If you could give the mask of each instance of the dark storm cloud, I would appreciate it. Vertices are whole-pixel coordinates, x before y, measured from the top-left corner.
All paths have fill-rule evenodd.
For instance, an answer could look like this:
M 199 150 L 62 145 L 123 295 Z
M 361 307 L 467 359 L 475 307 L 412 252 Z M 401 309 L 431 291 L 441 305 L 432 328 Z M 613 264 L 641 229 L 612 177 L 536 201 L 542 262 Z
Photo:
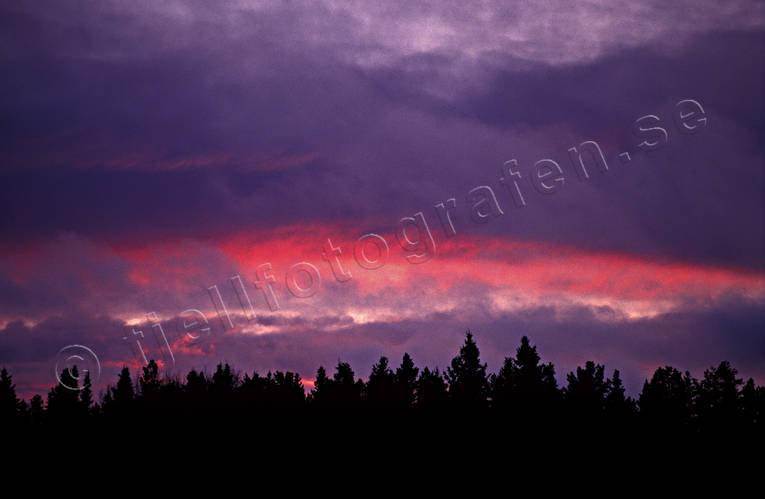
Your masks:
M 5 318 L 37 318 L 78 311 L 88 314 L 99 314 L 125 303 L 125 298 L 140 291 L 127 277 L 128 265 L 119 256 L 105 251 L 86 239 L 72 234 L 64 234 L 52 238 L 43 245 L 28 251 L 8 252 L 0 263 L 0 314 Z
M 510 209 L 513 222 L 494 222 L 493 232 L 573 243 L 584 247 L 603 248 L 716 264 L 729 264 L 762 269 L 765 264 L 765 211 L 761 208 L 765 182 L 762 167 L 765 139 L 763 88 L 765 81 L 763 58 L 765 36 L 759 31 L 742 33 L 723 32 L 693 38 L 675 53 L 666 54 L 647 47 L 628 49 L 588 64 L 559 66 L 540 64 L 514 71 L 512 59 L 506 68 L 498 68 L 487 76 L 488 83 L 479 89 L 466 89 L 451 101 L 432 99 L 424 92 L 411 96 L 421 79 L 404 68 L 377 71 L 376 78 L 388 87 L 386 95 L 399 95 L 406 104 L 446 118 L 472 120 L 508 132 L 506 143 L 497 144 L 494 160 L 458 165 L 443 164 L 444 169 L 471 170 L 473 183 L 491 182 L 496 186 L 502 160 L 519 158 L 522 174 L 530 175 L 534 161 L 550 157 L 565 169 L 567 188 L 553 196 L 538 196 L 527 181 L 523 186 L 530 207 L 527 214 Z M 586 140 L 596 140 L 601 146 L 612 170 L 604 177 L 598 172 L 584 185 L 577 180 L 566 150 Z M 693 138 L 682 135 L 673 122 L 674 105 L 687 97 L 700 101 L 709 115 L 709 128 Z M 630 133 L 635 119 L 650 114 L 658 115 L 670 138 L 665 150 L 646 154 L 635 148 L 642 139 Z M 525 144 L 513 136 L 513 132 L 537 129 L 547 129 L 548 140 L 540 144 Z M 451 183 L 459 203 L 472 180 L 457 172 L 462 186 Z M 624 168 L 616 156 L 625 150 L 632 154 L 634 163 Z M 502 206 L 512 205 L 502 186 Z
M 16 239 L 39 238 L 63 230 L 115 240 L 210 236 L 241 229 L 337 219 L 380 224 L 456 196 L 465 221 L 464 193 L 480 182 L 496 186 L 500 162 L 517 156 L 526 176 L 535 160 L 550 156 L 567 168 L 566 149 L 590 138 L 602 144 L 615 174 L 579 186 L 569 167 L 567 192 L 541 198 L 525 183 L 531 208 L 510 223 L 497 223 L 486 230 L 515 237 L 553 240 L 621 251 L 762 269 L 765 248 L 760 194 L 765 186 L 762 173 L 762 34 L 725 32 L 691 37 L 669 53 L 651 45 L 611 51 L 603 58 L 559 66 L 488 54 L 466 66 L 457 52 L 447 49 L 431 55 L 405 55 L 382 67 L 362 68 L 344 58 L 336 45 L 316 47 L 303 38 L 276 40 L 285 24 L 276 11 L 242 14 L 245 36 L 210 38 L 219 19 L 195 3 L 196 24 L 173 45 L 159 25 L 118 9 L 112 18 L 75 18 L 77 10 L 63 5 L 45 13 L 9 12 L 3 45 L 8 77 L 2 82 L 3 166 L 2 227 Z M 635 150 L 630 128 L 636 116 L 660 113 L 672 140 L 665 150 L 640 159 L 652 169 L 626 174 L 614 156 L 623 150 Z M 681 143 L 671 122 L 672 105 L 686 96 L 701 100 L 710 115 L 710 127 L 698 141 Z M 146 32 L 145 41 L 126 28 L 116 29 L 119 22 Z M 267 170 L 273 162 L 292 166 Z

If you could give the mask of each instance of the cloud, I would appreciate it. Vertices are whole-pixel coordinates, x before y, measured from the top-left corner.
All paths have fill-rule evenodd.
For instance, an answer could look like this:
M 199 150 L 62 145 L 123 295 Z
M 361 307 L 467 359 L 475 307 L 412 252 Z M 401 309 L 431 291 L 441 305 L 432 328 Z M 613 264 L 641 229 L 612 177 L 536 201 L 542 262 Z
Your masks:
M 201 363 L 224 357 L 261 368 L 299 369 L 304 374 L 347 355 L 362 373 L 377 355 L 412 348 L 423 362 L 446 363 L 467 326 L 486 332 L 487 354 L 495 365 L 518 338 L 514 331 L 531 331 L 566 369 L 591 355 L 626 366 L 634 383 L 661 359 L 696 368 L 720 351 L 752 372 L 760 351 L 753 326 L 760 326 L 765 245 L 762 102 L 763 15 L 757 2 L 741 1 L 688 8 L 687 2 L 590 2 L 580 5 L 493 2 L 288 2 L 70 2 L 3 5 L 0 17 L 0 55 L 5 71 L 0 86 L 0 255 L 0 324 L 18 346 L 2 352 L 2 359 L 49 371 L 41 362 L 73 329 L 121 328 L 153 311 L 169 322 L 190 306 L 215 317 L 207 288 L 217 284 L 227 304 L 239 303 L 228 281 L 237 272 L 251 285 L 256 266 L 272 262 L 284 308 L 276 315 L 268 313 L 259 291 L 251 290 L 261 318 L 205 349 L 178 344 Z M 434 232 L 440 255 L 421 267 L 405 263 L 392 234 L 398 219 L 422 211 Z M 380 271 L 361 270 L 350 260 L 355 239 L 373 230 L 385 235 L 395 253 Z M 300 259 L 315 263 L 326 279 L 312 300 L 293 299 L 284 289 L 285 270 Z M 586 140 L 599 142 L 611 169 L 578 181 L 566 151 Z M 667 146 L 653 154 L 639 151 L 631 129 L 636 117 L 658 114 L 670 137 Z M 694 136 L 681 135 L 671 120 L 676 101 L 686 98 L 699 99 L 709 116 L 709 126 Z M 485 224 L 472 224 L 467 193 L 477 185 L 491 185 L 505 214 Z M 535 161 L 554 158 L 565 172 L 564 188 L 553 196 L 536 193 L 530 181 Z M 328 236 L 343 247 L 355 279 L 334 284 L 319 249 Z M 526 207 L 519 210 L 499 181 L 501 164 L 517 158 Z M 433 206 L 455 197 L 457 239 L 445 240 Z M 98 342 L 115 370 L 123 355 L 120 348 Z M 25 338 L 52 337 L 37 350 Z M 635 159 L 623 166 L 617 155 L 627 150 Z M 421 331 L 450 331 L 441 338 Z
M 604 319 L 603 310 L 579 305 L 535 306 L 512 313 L 481 313 L 459 310 L 413 318 L 359 324 L 346 318 L 327 316 L 318 321 L 305 321 L 301 319 L 275 318 L 260 321 L 278 327 L 266 334 L 214 331 L 199 344 L 184 347 L 169 320 L 163 321 L 165 331 L 173 346 L 176 363 L 169 373 L 183 374 L 192 368 L 212 370 L 218 362 L 227 362 L 244 371 L 293 370 L 310 380 L 320 364 L 331 368 L 340 360 L 349 361 L 359 376 L 366 377 L 373 362 L 384 354 L 396 362 L 408 351 L 419 366 L 445 367 L 458 350 L 466 328 L 473 331 L 491 371 L 496 371 L 505 356 L 513 354 L 524 334 L 538 347 L 544 361 L 556 364 L 558 383 L 565 383 L 565 374 L 588 360 L 605 363 L 609 372 L 620 369 L 631 394 L 636 395 L 645 379 L 659 366 L 670 364 L 700 377 L 705 369 L 725 359 L 731 361 L 744 377 L 753 377 L 761 384 L 764 378 L 765 347 L 761 333 L 765 320 L 762 306 L 732 295 L 727 301 L 700 307 L 691 307 L 650 318 L 636 319 L 618 318 Z M 89 346 L 100 358 L 103 368 L 99 389 L 114 381 L 120 368 L 127 364 L 135 371 L 141 359 L 125 337 L 126 325 L 113 319 L 69 316 L 48 319 L 33 326 L 13 322 L 0 329 L 1 363 L 9 367 L 21 391 L 28 394 L 54 383 L 53 369 L 58 349 L 75 343 Z M 150 327 L 137 327 L 147 335 L 144 345 L 151 349 Z M 163 352 L 151 350 L 158 359 Z

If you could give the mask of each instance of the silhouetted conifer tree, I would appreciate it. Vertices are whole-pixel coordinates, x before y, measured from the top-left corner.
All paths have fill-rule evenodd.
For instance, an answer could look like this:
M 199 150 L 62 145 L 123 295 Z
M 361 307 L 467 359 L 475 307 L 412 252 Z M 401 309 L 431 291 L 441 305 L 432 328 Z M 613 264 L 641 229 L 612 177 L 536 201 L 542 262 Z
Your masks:
M 554 374 L 554 366 L 550 363 L 542 365 L 535 346 L 531 346 L 528 339 L 525 335 L 521 340 L 521 344 L 516 351 L 516 357 L 506 357 L 504 362 L 498 373 L 491 377 L 492 405 L 500 409 L 512 409 L 517 414 L 537 417 L 541 414 L 554 410 L 559 397 L 559 393 Z
M 0 421 L 8 423 L 18 418 L 20 415 L 21 402 L 16 394 L 15 386 L 12 382 L 12 377 L 4 367 L 0 372 Z
M 82 416 L 81 404 L 79 398 L 79 392 L 78 375 L 77 366 L 70 368 L 64 368 L 61 374 L 59 383 L 49 391 L 47 403 L 47 415 L 49 419 L 59 422 L 67 422 L 74 421 L 78 416 Z
M 487 406 L 487 398 L 489 394 L 489 385 L 486 372 L 486 364 L 480 364 L 480 352 L 469 330 L 458 356 L 452 359 L 451 365 L 447 370 L 446 377 L 448 382 L 450 399 L 456 406 L 463 407 L 478 408 Z
M 605 399 L 605 409 L 611 419 L 617 424 L 624 423 L 636 413 L 636 405 L 634 400 L 627 396 L 621 379 L 619 370 L 614 370 L 613 377 L 608 382 L 608 392 Z
M 740 409 L 743 421 L 748 425 L 759 425 L 764 426 L 765 410 L 765 388 L 756 386 L 753 379 L 749 378 L 741 391 L 740 402 Z
M 335 374 L 333 375 L 336 405 L 344 407 L 358 407 L 364 387 L 364 383 L 360 380 L 355 380 L 355 375 L 349 363 L 343 362 L 339 362 L 336 368 Z
M 161 381 L 159 374 L 159 366 L 152 358 L 147 365 L 142 368 L 142 374 L 139 379 L 139 392 L 144 399 L 151 399 L 156 397 L 160 391 Z
M 304 406 L 305 402 L 305 392 L 302 380 L 299 374 L 287 371 L 287 372 L 276 371 L 271 384 L 272 398 L 274 406 L 284 408 L 299 408 Z M 269 373 L 267 378 L 271 379 L 271 373 Z
M 335 372 L 332 379 L 328 378 L 323 367 L 320 367 L 318 371 L 314 389 L 312 393 L 312 402 L 315 407 L 326 408 L 355 408 L 359 407 L 362 400 L 362 394 L 364 390 L 364 383 L 360 380 L 355 380 L 355 374 L 348 363 L 338 362 Z
M 592 418 L 599 419 L 605 410 L 605 403 L 609 390 L 609 386 L 604 374 L 604 366 L 587 360 L 584 367 L 577 367 L 576 373 L 568 373 L 567 378 L 568 385 L 564 390 L 564 396 L 571 414 L 583 419 Z
M 250 408 L 284 408 L 293 409 L 302 407 L 305 402 L 305 393 L 300 376 L 296 373 L 276 371 L 275 373 L 268 372 L 265 377 L 261 376 L 255 371 L 252 376 L 245 375 L 238 390 L 241 395 L 242 404 Z
M 196 407 L 202 407 L 206 402 L 206 397 L 208 389 L 208 383 L 203 372 L 198 373 L 193 368 L 188 374 L 186 378 L 185 392 L 191 406 Z
M 317 371 L 316 378 L 314 382 L 314 387 L 311 392 L 310 403 L 316 407 L 327 407 L 331 402 L 331 388 L 333 381 L 327 376 L 326 369 L 322 366 L 320 366 Z
M 419 370 L 415 365 L 411 357 L 408 353 L 404 353 L 400 367 L 396 370 L 394 382 L 395 383 L 396 405 L 403 407 L 412 407 L 415 402 L 417 382 L 417 378 Z
M 429 368 L 425 367 L 422 371 L 417 382 L 416 393 L 416 406 L 420 408 L 433 409 L 440 409 L 446 407 L 448 400 L 448 395 L 446 381 L 437 368 L 431 371 Z
M 89 416 L 93 415 L 94 409 L 93 404 L 93 400 L 91 380 L 89 371 L 86 371 L 85 377 L 83 382 L 83 386 L 79 394 L 81 412 L 83 416 Z
M 694 402 L 699 424 L 707 428 L 722 428 L 727 426 L 732 429 L 739 422 L 739 387 L 744 382 L 736 377 L 737 372 L 727 361 L 723 361 L 716 367 L 705 370 L 703 379 L 698 385 L 697 397 Z
M 749 436 L 762 432 L 765 403 L 765 388 L 756 386 L 751 378 L 744 384 L 727 360 L 706 370 L 701 382 L 668 366 L 659 368 L 644 384 L 638 405 L 626 394 L 618 369 L 607 379 L 604 366 L 589 361 L 567 375 L 567 386 L 559 392 L 552 363 L 543 364 L 534 346 L 523 336 L 514 357 L 506 357 L 498 373 L 487 380 L 486 366 L 470 331 L 444 377 L 437 369 L 418 369 L 408 354 L 404 354 L 400 365 L 394 373 L 385 355 L 373 366 L 367 383 L 357 379 L 349 364 L 339 361 L 332 379 L 320 366 L 310 396 L 306 398 L 301 378 L 298 373 L 275 371 L 262 376 L 255 372 L 242 378 L 227 364 L 219 364 L 211 377 L 192 369 L 182 382 L 176 378 L 160 378 L 158 363 L 151 359 L 137 379 L 137 394 L 128 367 L 123 367 L 115 386 L 106 388 L 100 408 L 94 403 L 90 375 L 87 371 L 81 386 L 76 366 L 63 371 L 59 383 L 50 390 L 46 407 L 40 395 L 34 395 L 29 405 L 17 398 L 10 374 L 4 369 L 0 370 L 0 413 L 5 421 L 36 424 L 85 422 L 90 417 L 97 421 L 149 421 L 152 415 L 163 414 L 182 422 L 204 408 L 206 417 L 220 416 L 220 421 L 230 421 L 234 415 L 257 416 L 264 409 L 298 409 L 307 406 L 330 409 L 415 407 L 424 409 L 475 408 L 510 409 L 485 414 L 498 414 L 500 423 L 521 429 L 543 424 L 548 432 L 556 428 L 567 428 L 559 422 L 571 421 L 579 427 L 586 423 L 609 431 L 635 429 L 637 423 L 646 422 L 648 431 L 675 431 L 680 427 L 703 432 L 729 430 Z M 351 420 L 332 417 L 324 422 L 340 421 L 345 426 Z M 547 414 L 555 414 L 561 421 L 549 421 Z M 171 414 L 175 410 L 191 410 L 189 414 Z M 526 419 L 512 421 L 519 413 Z
M 112 387 L 108 387 L 102 401 L 102 408 L 105 415 L 111 417 L 125 418 L 129 417 L 132 411 L 135 398 L 134 386 L 130 374 L 128 367 L 123 367 L 119 375 L 116 386 Z
M 135 396 L 133 384 L 129 371 L 129 369 L 124 366 L 118 378 L 117 386 L 113 390 L 113 398 L 115 402 L 119 404 L 124 403 L 126 404 L 132 402 Z
M 671 366 L 657 368 L 650 381 L 645 382 L 639 398 L 639 407 L 641 416 L 647 423 L 664 427 L 688 425 L 693 421 L 693 409 L 697 383 L 687 371 L 684 375 Z
M 373 365 L 368 381 L 365 387 L 365 392 L 366 400 L 371 407 L 378 408 L 389 408 L 393 407 L 396 401 L 395 384 L 395 376 L 389 366 L 387 357 L 382 356 L 378 362 Z
M 238 381 L 238 376 L 232 372 L 230 365 L 227 363 L 224 365 L 218 363 L 216 370 L 212 377 L 212 383 L 211 387 L 214 393 L 223 394 L 232 392 L 236 386 Z
M 257 406 L 267 405 L 271 403 L 269 392 L 269 385 L 271 381 L 269 372 L 268 377 L 261 377 L 257 372 L 253 372 L 252 378 L 246 374 L 243 378 L 239 391 L 243 396 L 243 400 L 247 403 Z

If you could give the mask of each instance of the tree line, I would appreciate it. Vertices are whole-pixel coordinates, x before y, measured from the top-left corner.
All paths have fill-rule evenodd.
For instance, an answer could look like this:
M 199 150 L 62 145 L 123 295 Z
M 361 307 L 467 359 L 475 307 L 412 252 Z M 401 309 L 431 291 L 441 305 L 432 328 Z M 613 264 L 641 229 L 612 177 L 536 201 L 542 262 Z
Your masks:
M 405 411 L 424 413 L 468 409 L 539 422 L 563 421 L 608 426 L 679 429 L 695 432 L 728 429 L 762 428 L 765 411 L 765 388 L 756 386 L 752 378 L 744 383 L 727 360 L 706 370 L 700 380 L 669 366 L 659 367 L 645 383 L 637 399 L 627 396 L 618 369 L 608 378 L 604 366 L 590 361 L 567 374 L 565 386 L 558 387 L 553 363 L 542 363 L 536 348 L 524 335 L 514 356 L 507 356 L 497 374 L 489 374 L 472 334 L 468 331 L 462 346 L 445 371 L 416 367 L 409 354 L 404 354 L 399 366 L 394 368 L 384 355 L 373 366 L 366 382 L 356 376 L 348 363 L 339 361 L 331 378 L 324 367 L 319 367 L 313 389 L 306 395 L 300 374 L 292 372 L 239 374 L 228 364 L 219 364 L 212 375 L 192 369 L 183 380 L 178 377 L 161 377 L 157 363 L 152 359 L 134 380 L 128 368 L 123 368 L 115 384 L 107 387 L 99 401 L 95 400 L 88 372 L 80 385 L 76 366 L 63 371 L 60 382 L 49 391 L 46 400 L 36 394 L 28 403 L 17 397 L 11 375 L 4 368 L 0 373 L 0 419 L 22 425 L 55 425 L 59 423 L 85 422 L 110 424 L 116 421 L 139 418 L 150 414 L 180 412 L 248 415 L 270 410 L 301 410 L 318 411 L 334 409 L 386 412 Z

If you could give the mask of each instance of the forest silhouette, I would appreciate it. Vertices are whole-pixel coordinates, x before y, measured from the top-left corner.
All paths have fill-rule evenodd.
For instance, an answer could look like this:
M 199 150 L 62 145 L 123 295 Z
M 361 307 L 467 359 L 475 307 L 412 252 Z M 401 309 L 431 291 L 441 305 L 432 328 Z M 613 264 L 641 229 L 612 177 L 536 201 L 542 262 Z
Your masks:
M 59 383 L 50 390 L 46 400 L 37 394 L 28 402 L 17 397 L 11 375 L 4 368 L 0 373 L 0 420 L 6 425 L 41 427 L 77 424 L 113 426 L 125 421 L 147 421 L 149 416 L 158 414 L 207 415 L 223 418 L 236 416 L 247 417 L 277 412 L 288 413 L 334 413 L 341 410 L 370 414 L 445 414 L 466 410 L 491 416 L 490 420 L 509 419 L 538 425 L 559 423 L 600 428 L 684 432 L 721 432 L 762 431 L 765 406 L 765 388 L 756 386 L 752 378 L 744 383 L 727 360 L 705 370 L 700 381 L 670 366 L 660 367 L 644 385 L 637 399 L 627 396 L 617 369 L 608 377 L 604 366 L 590 361 L 565 376 L 566 385 L 558 387 L 553 364 L 542 362 L 535 346 L 524 336 L 514 355 L 507 357 L 497 373 L 489 374 L 472 334 L 468 331 L 462 346 L 445 371 L 416 367 L 409 354 L 404 354 L 399 366 L 394 368 L 384 355 L 373 366 L 366 382 L 356 376 L 348 363 L 339 361 L 331 378 L 324 366 L 318 368 L 313 388 L 307 395 L 299 373 L 278 371 L 261 376 L 256 372 L 242 375 L 227 364 L 219 364 L 212 374 L 191 370 L 184 379 L 161 376 L 158 364 L 152 359 L 134 379 L 128 368 L 123 368 L 115 384 L 107 387 L 99 401 L 95 400 L 88 372 L 80 384 L 76 366 L 63 371 Z

